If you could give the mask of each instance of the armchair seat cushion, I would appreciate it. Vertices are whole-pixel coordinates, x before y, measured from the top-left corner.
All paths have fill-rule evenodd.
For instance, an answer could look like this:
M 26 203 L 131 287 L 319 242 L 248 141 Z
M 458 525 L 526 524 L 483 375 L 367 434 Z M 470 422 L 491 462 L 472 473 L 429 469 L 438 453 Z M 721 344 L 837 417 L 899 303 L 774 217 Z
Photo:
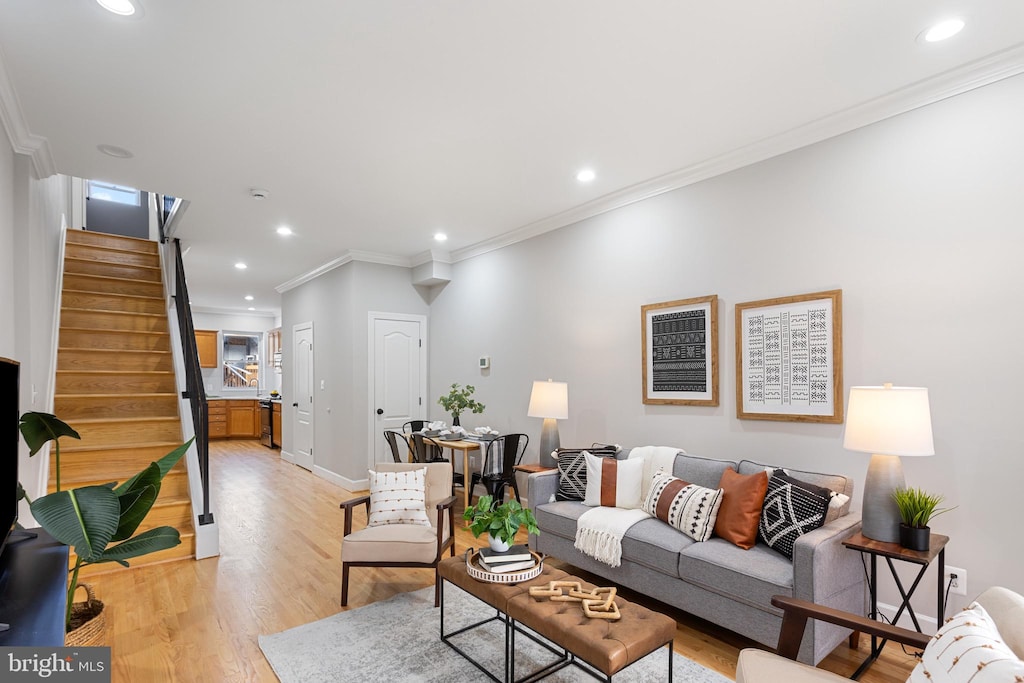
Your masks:
M 790 660 L 762 650 L 749 648 L 742 651 L 737 663 L 736 683 L 775 683 L 782 681 L 789 683 L 848 683 L 849 679 L 844 678 L 836 674 L 801 663 Z
M 370 562 L 377 563 L 400 562 L 417 562 L 429 564 L 437 560 L 437 532 L 433 526 L 408 525 L 389 524 L 384 526 L 369 527 L 353 532 L 343 538 L 341 557 L 344 562 Z

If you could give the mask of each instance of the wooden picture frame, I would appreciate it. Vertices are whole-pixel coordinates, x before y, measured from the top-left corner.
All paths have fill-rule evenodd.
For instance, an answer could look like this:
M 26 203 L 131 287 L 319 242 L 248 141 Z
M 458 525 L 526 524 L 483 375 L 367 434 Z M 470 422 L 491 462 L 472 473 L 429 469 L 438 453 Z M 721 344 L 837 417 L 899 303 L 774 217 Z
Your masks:
M 842 289 L 742 303 L 735 306 L 736 405 L 738 419 L 751 419 L 819 423 L 842 423 L 844 418 L 842 348 Z
M 719 406 L 718 359 L 718 296 L 712 295 L 702 297 L 651 304 L 641 306 L 643 403 L 652 404 Z

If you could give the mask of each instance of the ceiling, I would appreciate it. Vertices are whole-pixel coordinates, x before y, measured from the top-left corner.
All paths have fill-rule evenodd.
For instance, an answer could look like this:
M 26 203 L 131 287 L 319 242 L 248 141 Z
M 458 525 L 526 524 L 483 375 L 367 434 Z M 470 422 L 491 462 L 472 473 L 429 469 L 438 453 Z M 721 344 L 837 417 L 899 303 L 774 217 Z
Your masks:
M 214 309 L 279 311 L 280 286 L 329 263 L 350 257 L 415 266 L 433 248 L 441 260 L 461 258 L 813 142 L 1024 70 L 1024 4 L 1018 0 L 789 0 L 724 2 L 583 0 L 421 1 L 137 0 L 142 12 L 129 19 L 110 14 L 91 0 L 2 0 L 0 9 L 0 97 L 0 112 L 16 150 L 30 153 L 39 169 L 170 194 L 191 201 L 176 235 L 190 248 L 185 262 L 193 305 Z M 949 41 L 930 44 L 916 39 L 923 29 L 946 16 L 962 16 L 967 28 Z M 96 150 L 102 143 L 129 149 L 133 159 L 114 159 Z M 584 166 L 597 172 L 595 181 L 581 185 L 574 176 Z M 255 202 L 249 188 L 266 188 L 269 198 Z M 296 233 L 285 239 L 274 232 L 282 224 Z M 439 230 L 450 236 L 443 246 L 431 238 Z

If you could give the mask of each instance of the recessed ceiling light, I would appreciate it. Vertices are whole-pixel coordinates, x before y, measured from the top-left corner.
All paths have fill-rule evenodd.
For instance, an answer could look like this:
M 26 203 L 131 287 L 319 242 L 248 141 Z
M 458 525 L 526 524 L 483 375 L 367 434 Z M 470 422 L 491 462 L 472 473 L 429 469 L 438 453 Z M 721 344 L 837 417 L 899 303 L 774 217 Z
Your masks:
M 943 21 L 935 24 L 926 30 L 923 34 L 923 40 L 927 42 L 936 42 L 948 39 L 961 31 L 965 25 L 965 21 L 955 18 Z
M 596 174 L 593 170 L 588 168 L 589 169 L 582 169 L 577 173 L 576 178 L 579 182 L 584 183 L 588 183 L 592 181 L 596 178 Z
M 446 234 L 441 232 L 436 232 L 438 233 L 435 233 L 433 237 L 434 237 L 435 241 L 442 242 L 446 241 L 448 238 Z
M 99 5 L 108 11 L 123 16 L 130 16 L 136 13 L 136 8 L 130 0 L 97 0 Z
M 247 311 L 248 310 L 250 311 L 254 311 L 256 310 L 255 307 L 248 307 Z
M 235 263 L 235 268 L 241 270 L 243 270 L 247 268 L 247 264 L 243 262 L 239 262 Z
M 291 228 L 287 226 L 281 226 L 276 229 L 277 234 L 284 236 L 289 236 L 293 234 L 293 232 Z
M 254 299 L 255 298 L 251 295 L 247 295 L 243 298 L 247 301 L 253 301 Z
M 96 147 L 101 153 L 115 158 L 126 159 L 133 158 L 134 154 L 131 151 L 124 148 L 108 144 L 101 144 Z
M 257 188 L 250 188 L 249 194 L 253 199 L 257 201 L 261 201 L 269 197 L 269 191 L 265 189 Z

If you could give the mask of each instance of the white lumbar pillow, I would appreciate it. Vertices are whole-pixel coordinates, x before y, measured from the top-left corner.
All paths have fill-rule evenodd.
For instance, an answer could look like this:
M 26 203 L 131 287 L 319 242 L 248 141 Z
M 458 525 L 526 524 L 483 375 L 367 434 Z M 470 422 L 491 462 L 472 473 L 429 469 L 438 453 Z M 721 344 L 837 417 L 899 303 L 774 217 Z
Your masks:
M 599 458 L 585 451 L 587 479 L 584 505 L 595 507 L 599 506 L 637 509 L 641 507 L 641 496 L 644 459 L 635 459 L 617 460 L 613 458 Z
M 408 524 L 430 526 L 425 507 L 425 483 L 426 467 L 417 470 L 378 472 L 369 470 L 370 508 L 367 527 L 395 524 Z

